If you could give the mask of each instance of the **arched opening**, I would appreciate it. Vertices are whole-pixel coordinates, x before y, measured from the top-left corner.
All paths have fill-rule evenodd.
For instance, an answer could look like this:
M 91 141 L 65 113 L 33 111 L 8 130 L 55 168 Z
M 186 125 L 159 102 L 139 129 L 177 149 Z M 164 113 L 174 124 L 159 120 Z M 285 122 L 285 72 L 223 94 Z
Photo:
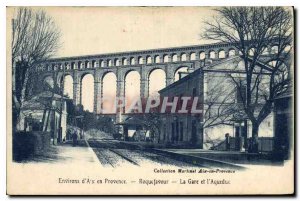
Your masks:
M 98 68 L 99 66 L 99 62 L 97 61 L 93 61 L 93 68 Z
M 135 65 L 136 61 L 135 63 L 135 58 L 133 57 L 130 58 L 130 63 L 131 65 Z
M 112 65 L 112 62 L 109 58 L 108 62 L 107 62 L 109 67 L 113 66 Z
M 86 68 L 91 68 L 91 63 L 88 61 L 86 61 L 85 64 Z
M 182 54 L 181 55 L 181 61 L 186 61 L 187 59 L 186 54 L 184 53 Z
M 268 49 L 265 45 L 265 47 L 262 47 L 262 55 L 267 55 L 268 53 Z
M 216 54 L 214 50 L 211 50 L 209 53 L 209 58 L 211 59 L 215 59 L 216 58 Z
M 205 52 L 200 52 L 199 55 L 200 60 L 204 60 L 206 57 Z
M 248 55 L 250 56 L 254 56 L 255 52 L 255 48 L 250 48 L 248 51 Z
M 116 75 L 112 72 L 108 72 L 103 76 L 102 80 L 103 86 L 102 84 L 103 96 L 101 101 L 102 105 L 101 107 L 102 109 L 102 113 L 107 114 L 115 113 L 114 112 L 114 104 L 116 96 L 117 84 L 117 80 Z
M 79 69 L 82 69 L 84 64 L 80 61 L 79 60 L 78 65 Z
M 281 63 L 279 67 L 278 68 L 278 69 L 275 74 L 274 80 L 275 84 L 279 84 L 284 86 L 281 87 L 286 88 L 287 88 L 289 84 L 290 83 L 285 81 L 290 80 L 290 72 L 289 68 L 284 64 L 286 63 Z
M 179 67 L 175 72 L 174 78 L 176 82 L 177 81 L 182 78 L 186 75 L 187 75 L 188 69 L 188 67 Z
M 164 63 L 169 62 L 169 56 L 168 55 L 164 55 L 163 60 Z
M 278 47 L 279 46 L 276 45 L 272 46 L 271 50 L 271 54 L 277 54 L 278 52 Z
M 54 72 L 55 71 L 57 70 L 57 65 L 56 64 L 52 64 L 52 68 Z
M 103 67 L 104 67 L 104 61 L 102 59 L 100 62 L 100 66 Z
M 149 75 L 149 96 L 152 97 L 159 97 L 159 95 L 158 91 L 164 88 L 165 88 L 166 84 L 166 74 L 164 70 L 160 69 L 155 69 L 151 71 Z
M 286 53 L 290 52 L 292 47 L 290 46 L 292 45 L 287 45 L 284 49 L 285 54 Z
M 120 66 L 120 62 L 119 59 L 115 59 L 115 63 L 114 61 L 115 66 Z
M 218 58 L 221 59 L 226 57 L 226 55 L 224 50 L 220 50 L 218 53 Z
M 229 57 L 232 57 L 236 55 L 236 53 L 235 49 L 230 49 L 228 53 Z
M 82 83 L 81 87 L 82 93 L 81 102 L 83 106 L 84 110 L 88 110 L 89 112 L 93 112 L 94 93 L 94 79 L 93 75 L 89 74 L 87 74 L 83 76 L 81 82 Z
M 128 62 L 126 58 L 123 58 L 122 61 L 122 65 L 128 65 Z
M 81 69 L 85 69 L 86 65 L 85 67 L 85 62 L 82 62 L 81 65 Z
M 144 62 L 143 61 L 143 57 L 139 56 L 141 57 L 138 57 L 138 62 L 139 64 L 143 64 Z
M 172 62 L 177 62 L 178 59 L 177 54 L 173 54 L 172 57 Z
M 77 67 L 74 61 L 73 63 L 72 61 L 71 65 L 71 69 L 76 69 Z
M 46 77 L 45 77 L 43 82 L 47 89 L 48 87 L 53 88 L 54 86 L 54 81 L 52 77 L 48 76 Z
M 190 60 L 196 60 L 196 55 L 193 51 L 190 55 Z
M 152 59 L 151 56 L 147 56 L 146 58 L 146 62 L 147 64 L 151 64 L 152 63 Z
M 68 96 L 71 99 L 73 99 L 73 79 L 71 75 L 66 75 L 64 78 L 64 95 Z
M 272 67 L 275 67 L 277 63 L 278 62 L 274 60 L 269 62 L 268 61 L 268 65 Z
M 127 111 L 130 106 L 131 105 L 133 101 L 135 101 L 140 98 L 140 76 L 139 72 L 135 71 L 129 71 L 125 76 L 125 98 L 126 102 L 125 111 Z
M 156 55 L 155 58 L 155 63 L 160 63 L 160 59 L 159 55 Z

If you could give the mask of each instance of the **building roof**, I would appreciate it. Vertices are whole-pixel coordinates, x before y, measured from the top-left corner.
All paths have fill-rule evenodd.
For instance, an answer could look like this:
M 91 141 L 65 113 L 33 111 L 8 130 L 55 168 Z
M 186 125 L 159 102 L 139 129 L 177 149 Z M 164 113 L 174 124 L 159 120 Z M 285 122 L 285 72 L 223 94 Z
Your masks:
M 36 95 L 32 98 L 29 100 L 25 101 L 22 105 L 21 110 L 42 110 L 46 108 L 46 105 L 48 107 L 50 99 L 51 100 L 55 100 L 60 101 L 62 97 L 61 95 L 53 93 L 54 92 L 49 91 L 45 91 L 41 93 L 37 95 Z M 54 108 L 58 109 L 60 108 L 59 105 L 60 107 L 59 103 L 55 105 L 56 107 Z

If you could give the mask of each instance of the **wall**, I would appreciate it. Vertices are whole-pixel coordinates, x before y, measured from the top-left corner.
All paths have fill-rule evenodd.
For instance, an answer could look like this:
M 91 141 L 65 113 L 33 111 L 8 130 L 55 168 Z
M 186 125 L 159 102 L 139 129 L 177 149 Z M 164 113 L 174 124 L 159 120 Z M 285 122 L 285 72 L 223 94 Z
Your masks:
M 163 121 L 161 130 L 160 143 L 167 143 L 175 145 L 182 147 L 190 145 L 189 148 L 195 147 L 199 148 L 203 148 L 203 133 L 201 123 L 202 119 L 202 115 L 186 114 L 178 114 L 163 114 L 162 121 Z M 198 103 L 203 102 L 202 98 L 203 90 L 203 78 L 201 70 L 198 70 L 183 78 L 179 80 L 171 85 L 160 91 L 161 97 L 174 97 L 172 96 L 180 97 L 184 96 L 191 97 L 195 96 L 199 97 Z M 195 127 L 195 136 L 192 135 L 193 125 L 193 122 Z M 176 130 L 178 126 L 178 134 Z M 201 103 L 199 106 L 201 107 Z

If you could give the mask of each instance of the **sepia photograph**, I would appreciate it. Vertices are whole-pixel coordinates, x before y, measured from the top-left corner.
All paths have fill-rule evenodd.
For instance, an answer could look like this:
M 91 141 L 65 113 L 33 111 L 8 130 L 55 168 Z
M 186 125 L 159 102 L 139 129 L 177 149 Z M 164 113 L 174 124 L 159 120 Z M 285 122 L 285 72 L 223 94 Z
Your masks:
M 294 8 L 290 6 L 176 7 L 84 7 L 64 7 L 6 6 L 7 135 L 7 195 L 294 195 L 295 158 L 295 96 L 294 92 L 295 62 Z

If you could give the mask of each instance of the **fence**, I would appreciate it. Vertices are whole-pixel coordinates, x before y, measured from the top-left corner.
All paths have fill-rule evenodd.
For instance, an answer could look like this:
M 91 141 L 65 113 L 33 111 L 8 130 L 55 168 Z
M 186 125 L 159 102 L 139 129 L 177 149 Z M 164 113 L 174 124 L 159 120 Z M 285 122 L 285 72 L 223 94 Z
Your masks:
M 236 143 L 237 141 L 238 140 L 234 137 L 229 137 L 228 142 L 228 148 L 226 145 L 226 139 L 210 149 L 221 151 L 238 151 L 239 149 L 240 148 L 236 147 L 238 143 Z M 261 152 L 272 152 L 274 148 L 274 138 L 272 137 L 259 137 L 258 140 L 258 151 Z M 250 140 L 248 137 L 246 145 L 247 143 L 249 146 Z M 245 143 L 244 144 L 245 146 Z

